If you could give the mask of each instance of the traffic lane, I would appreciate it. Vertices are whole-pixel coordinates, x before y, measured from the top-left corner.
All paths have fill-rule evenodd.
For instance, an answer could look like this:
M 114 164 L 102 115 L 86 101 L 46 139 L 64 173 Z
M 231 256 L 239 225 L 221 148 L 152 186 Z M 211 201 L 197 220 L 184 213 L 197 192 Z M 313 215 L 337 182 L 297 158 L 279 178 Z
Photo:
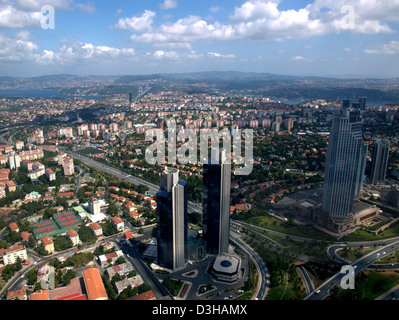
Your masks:
M 354 268 L 354 274 L 356 274 L 367 268 L 370 265 L 374 263 L 384 257 L 398 250 L 399 246 L 399 242 L 395 242 L 388 245 L 382 248 L 378 249 L 371 253 L 363 257 L 351 264 Z M 341 284 L 341 280 L 347 273 L 338 273 L 332 278 L 320 286 L 318 288 L 305 298 L 305 300 L 322 300 L 326 298 L 330 293 L 331 287 L 337 286 Z M 321 292 L 317 293 L 319 289 Z
M 73 152 L 68 151 L 69 155 L 74 158 L 82 161 L 89 165 L 106 172 L 114 175 L 131 183 L 138 185 L 144 185 L 148 187 L 151 193 L 155 194 L 159 191 L 159 187 L 153 184 L 141 179 L 128 174 L 124 172 L 91 159 L 80 155 Z M 202 206 L 198 204 L 195 204 L 191 202 L 188 202 L 188 207 L 189 211 L 202 212 Z

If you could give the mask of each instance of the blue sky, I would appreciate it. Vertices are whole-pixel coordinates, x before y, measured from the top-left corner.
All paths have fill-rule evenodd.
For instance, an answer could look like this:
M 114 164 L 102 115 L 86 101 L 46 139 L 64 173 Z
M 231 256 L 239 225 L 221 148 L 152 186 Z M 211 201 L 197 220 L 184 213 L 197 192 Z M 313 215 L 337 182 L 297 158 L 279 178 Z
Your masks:
M 190 0 L 116 0 L 112 1 L 76 0 L 0 0 L 0 75 L 19 76 L 31 76 L 62 73 L 102 75 L 139 74 L 228 70 L 296 75 L 394 77 L 399 77 L 399 0 L 215 0 L 194 1 Z M 55 29 L 41 29 L 42 16 L 41 9 L 45 4 L 54 7 Z

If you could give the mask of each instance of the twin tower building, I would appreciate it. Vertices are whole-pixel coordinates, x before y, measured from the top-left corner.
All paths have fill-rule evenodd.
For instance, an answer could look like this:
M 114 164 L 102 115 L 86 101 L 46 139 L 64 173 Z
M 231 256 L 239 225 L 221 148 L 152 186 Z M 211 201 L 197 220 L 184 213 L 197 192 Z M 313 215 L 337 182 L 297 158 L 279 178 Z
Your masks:
M 184 268 L 188 258 L 188 219 L 187 182 L 183 180 L 179 179 L 179 171 L 174 168 L 167 168 L 164 173 L 157 196 L 158 227 L 157 236 L 158 264 L 173 270 Z M 220 255 L 228 253 L 229 243 L 230 221 L 230 201 L 231 167 L 230 161 L 226 161 L 226 154 L 223 149 L 217 156 L 217 159 L 209 160 L 203 166 L 203 238 L 205 242 L 206 252 L 213 255 Z

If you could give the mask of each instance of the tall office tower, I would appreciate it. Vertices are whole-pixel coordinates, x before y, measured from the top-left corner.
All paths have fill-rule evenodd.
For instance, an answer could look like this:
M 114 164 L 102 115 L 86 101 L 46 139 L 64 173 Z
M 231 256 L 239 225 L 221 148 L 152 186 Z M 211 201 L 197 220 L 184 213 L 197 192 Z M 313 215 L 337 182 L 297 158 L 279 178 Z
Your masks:
M 132 93 L 129 93 L 129 104 L 130 106 L 133 102 L 133 98 Z
M 363 179 L 365 171 L 366 158 L 367 154 L 367 144 L 363 142 L 362 135 L 362 124 L 359 110 L 349 109 L 339 109 L 335 115 L 332 124 L 327 152 L 327 156 L 323 189 L 322 209 L 332 218 L 344 218 L 353 212 L 353 205 L 354 199 L 358 197 L 363 186 Z
M 342 107 L 346 109 L 350 108 L 351 106 L 351 101 L 348 99 L 344 99 L 343 102 Z
M 371 184 L 374 185 L 382 183 L 385 181 L 386 171 L 387 168 L 390 144 L 389 140 L 385 139 L 377 139 L 375 142 L 373 155 L 371 171 L 370 178 Z
M 179 170 L 172 168 L 166 168 L 164 177 L 161 179 L 160 189 L 157 194 L 158 233 L 157 236 L 158 263 L 170 269 L 174 270 L 182 268 L 185 266 L 187 255 L 187 182 L 179 179 Z
M 359 102 L 359 109 L 363 111 L 366 110 L 367 98 L 365 97 L 359 97 L 358 104 Z
M 225 149 L 218 153 L 213 161 L 217 163 L 213 165 L 209 159 L 203 166 L 203 236 L 207 244 L 207 252 L 210 254 L 216 254 L 220 255 L 228 252 L 229 243 L 230 221 L 230 196 L 231 174 L 231 164 L 227 163 Z

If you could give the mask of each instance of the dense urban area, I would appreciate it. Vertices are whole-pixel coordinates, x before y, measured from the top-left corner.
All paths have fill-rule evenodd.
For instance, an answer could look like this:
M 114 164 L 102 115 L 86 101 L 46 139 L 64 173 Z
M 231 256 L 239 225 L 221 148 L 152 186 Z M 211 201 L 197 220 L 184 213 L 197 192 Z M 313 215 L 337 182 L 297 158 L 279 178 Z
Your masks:
M 368 92 L 370 86 L 381 88 L 386 84 L 369 82 L 360 90 L 360 81 L 346 83 L 335 96 L 327 90 L 329 82 L 319 82 L 320 96 L 300 98 L 301 89 L 311 95 L 310 86 L 317 81 L 296 80 L 288 96 L 283 94 L 285 85 L 267 86 L 225 85 L 200 77 L 196 79 L 131 77 L 82 80 L 60 77 L 36 86 L 34 79 L 2 80 L 1 89 L 22 90 L 22 97 L 0 95 L 0 296 L 8 300 L 296 300 L 311 299 L 342 300 L 399 300 L 399 267 L 397 247 L 399 243 L 399 105 L 392 96 Z M 230 186 L 227 196 L 228 205 L 227 248 L 221 252 L 210 252 L 209 213 L 205 214 L 212 185 L 211 165 L 205 166 L 199 159 L 199 141 L 186 147 L 187 152 L 196 152 L 196 162 L 168 164 L 171 153 L 166 152 L 165 163 L 149 164 L 146 157 L 156 132 L 162 131 L 168 139 L 168 129 L 173 123 L 177 134 L 190 129 L 198 135 L 203 129 L 224 130 L 241 139 L 243 153 L 246 140 L 245 129 L 253 133 L 253 166 L 250 175 L 235 175 L 233 170 L 240 165 L 233 162 L 227 169 L 232 178 L 219 184 Z M 337 111 L 356 110 L 365 152 L 364 171 L 359 173 L 361 187 L 353 205 L 353 221 L 333 224 L 319 210 L 326 196 L 323 192 L 330 135 Z M 166 201 L 162 192 L 168 191 L 169 175 L 174 182 L 177 173 L 180 180 L 174 187 L 183 186 L 186 203 L 184 262 L 168 265 L 161 246 L 165 225 L 162 216 Z M 341 268 L 348 265 L 354 269 L 356 287 L 346 290 L 340 286 Z M 188 138 L 177 139 L 177 149 L 188 145 Z M 44 89 L 57 92 L 54 96 L 42 94 Z M 23 92 L 28 83 L 33 92 Z M 377 177 L 378 167 L 383 167 L 382 173 Z M 390 84 L 390 88 L 398 88 L 396 82 Z M 373 103 L 386 99 L 394 102 Z

